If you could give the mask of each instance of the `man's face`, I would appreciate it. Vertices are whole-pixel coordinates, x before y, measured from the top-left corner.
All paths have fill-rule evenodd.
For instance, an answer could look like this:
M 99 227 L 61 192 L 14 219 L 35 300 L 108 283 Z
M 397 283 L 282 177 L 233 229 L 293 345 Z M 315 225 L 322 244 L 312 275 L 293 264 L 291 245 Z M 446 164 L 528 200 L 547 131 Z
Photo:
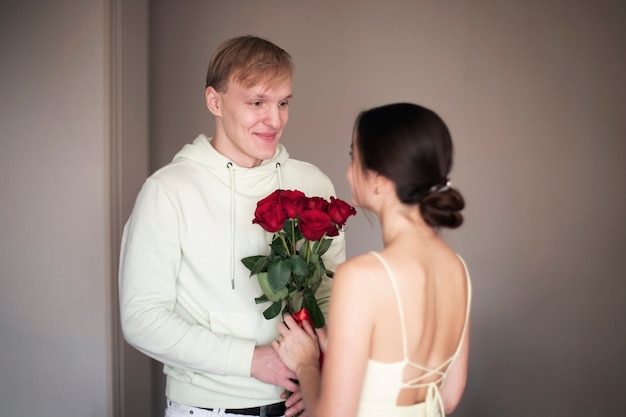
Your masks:
M 212 143 L 216 150 L 224 155 L 241 167 L 251 167 L 258 166 L 262 161 L 273 157 L 277 148 L 283 129 L 287 123 L 288 119 L 289 102 L 292 96 L 291 79 L 286 80 L 271 86 L 262 85 L 246 88 L 235 82 L 229 82 L 225 92 L 219 93 L 211 87 L 207 88 L 206 95 L 208 109 L 216 116 L 216 132 Z

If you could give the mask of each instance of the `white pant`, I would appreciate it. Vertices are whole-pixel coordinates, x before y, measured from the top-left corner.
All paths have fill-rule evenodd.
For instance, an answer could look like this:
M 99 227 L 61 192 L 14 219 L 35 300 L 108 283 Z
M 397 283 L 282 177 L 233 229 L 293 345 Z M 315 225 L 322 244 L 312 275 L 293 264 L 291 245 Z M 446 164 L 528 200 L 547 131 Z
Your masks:
M 167 407 L 165 413 L 165 417 L 213 417 L 224 416 L 228 417 L 243 416 L 239 414 L 235 414 L 227 413 L 223 409 L 219 409 L 209 410 L 183 405 L 167 399 Z M 244 417 L 250 417 L 249 415 Z

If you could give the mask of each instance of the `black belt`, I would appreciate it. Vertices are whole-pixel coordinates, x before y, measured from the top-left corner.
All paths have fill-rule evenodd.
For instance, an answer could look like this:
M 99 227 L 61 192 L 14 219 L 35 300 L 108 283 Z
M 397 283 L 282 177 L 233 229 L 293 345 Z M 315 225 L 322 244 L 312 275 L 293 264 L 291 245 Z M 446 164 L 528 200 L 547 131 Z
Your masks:
M 257 407 L 246 408 L 240 409 L 225 409 L 225 413 L 230 414 L 235 414 L 256 416 L 265 417 L 279 417 L 284 416 L 286 409 L 284 402 L 283 402 Z M 216 410 L 213 408 L 202 408 L 208 410 Z

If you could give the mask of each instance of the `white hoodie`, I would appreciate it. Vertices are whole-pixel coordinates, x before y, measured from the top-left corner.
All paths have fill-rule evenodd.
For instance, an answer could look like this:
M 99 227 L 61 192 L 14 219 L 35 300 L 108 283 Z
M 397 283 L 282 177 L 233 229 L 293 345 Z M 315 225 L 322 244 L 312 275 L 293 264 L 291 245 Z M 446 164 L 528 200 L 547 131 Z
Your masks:
M 213 408 L 245 408 L 280 402 L 282 388 L 260 382 L 250 376 L 254 346 L 267 345 L 277 337 L 277 324 L 280 319 L 266 320 L 261 313 L 269 304 L 256 304 L 254 299 L 262 294 L 257 281 L 241 263 L 243 257 L 268 253 L 271 235 L 252 222 L 257 202 L 277 189 L 300 190 L 308 196 L 320 196 L 327 199 L 335 193 L 330 179 L 312 164 L 290 159 L 285 148 L 280 144 L 274 157 L 253 168 L 239 167 L 214 149 L 206 136 L 201 135 L 191 144 L 185 145 L 172 162 L 150 176 L 143 185 L 132 213 L 124 229 L 120 262 L 120 306 L 122 330 L 127 341 L 137 349 L 163 363 L 167 379 L 166 395 L 171 400 L 191 406 Z M 341 232 L 324 257 L 326 268 L 333 270 L 345 259 L 344 238 Z M 322 310 L 327 315 L 330 282 L 329 278 L 317 292 Z

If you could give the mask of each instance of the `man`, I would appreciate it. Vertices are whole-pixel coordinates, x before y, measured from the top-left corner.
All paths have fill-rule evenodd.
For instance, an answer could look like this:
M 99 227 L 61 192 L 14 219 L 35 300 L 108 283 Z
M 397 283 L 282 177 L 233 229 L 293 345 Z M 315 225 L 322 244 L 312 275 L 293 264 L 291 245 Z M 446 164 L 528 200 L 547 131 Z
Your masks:
M 241 263 L 241 258 L 268 252 L 271 235 L 252 222 L 257 202 L 277 189 L 297 189 L 309 196 L 329 197 L 335 193 L 331 181 L 314 165 L 291 159 L 279 140 L 287 122 L 294 67 L 289 54 L 269 41 L 253 36 L 243 36 L 226 41 L 214 52 L 208 69 L 205 95 L 208 109 L 215 118 L 215 135 L 211 138 L 201 135 L 181 150 L 170 163 L 150 176 L 143 185 L 132 213 L 124 229 L 120 265 L 120 304 L 122 327 L 126 340 L 139 350 L 163 363 L 167 379 L 168 416 L 215 416 L 219 415 L 292 416 L 303 409 L 299 387 L 292 379 L 296 377 L 279 359 L 270 344 L 278 336 L 277 325 L 281 318 L 266 320 L 261 313 L 269 304 L 256 304 L 254 299 L 262 294 L 258 282 Z M 345 259 L 344 242 L 342 235 L 336 237 L 325 257 L 326 266 L 332 270 Z M 331 281 L 327 278 L 316 294 L 323 312 L 327 313 Z M 293 393 L 285 403 L 285 390 Z

